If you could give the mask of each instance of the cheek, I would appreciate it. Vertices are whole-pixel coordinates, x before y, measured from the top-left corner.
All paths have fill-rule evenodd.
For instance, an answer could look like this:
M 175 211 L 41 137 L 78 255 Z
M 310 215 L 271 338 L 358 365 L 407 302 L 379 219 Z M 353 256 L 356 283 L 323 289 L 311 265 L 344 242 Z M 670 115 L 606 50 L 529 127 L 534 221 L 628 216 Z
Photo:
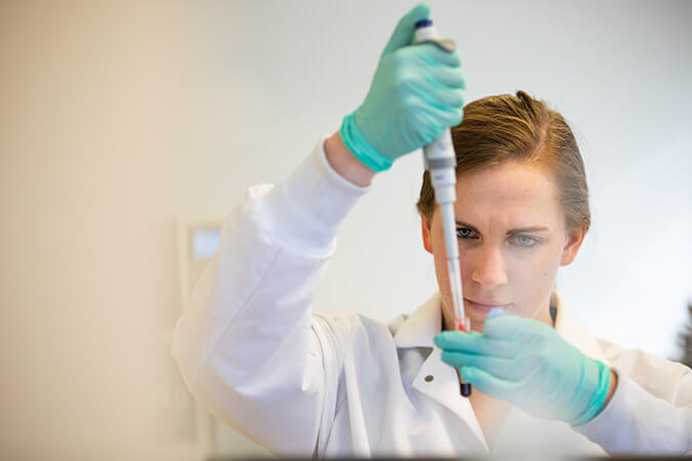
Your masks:
M 447 264 L 446 255 L 443 248 L 437 248 L 433 244 L 434 255 L 434 259 L 436 275 L 438 282 L 438 284 L 443 291 L 448 291 L 447 282 Z
M 439 274 L 442 269 L 446 275 L 447 268 L 446 259 L 446 254 L 443 237 L 442 238 L 441 232 L 435 232 L 432 237 L 431 242 L 435 264 L 436 270 Z
M 548 299 L 553 289 L 556 275 L 560 262 L 560 253 L 553 248 L 545 247 L 535 251 L 532 255 L 521 258 L 511 258 L 510 279 L 513 292 L 522 310 L 527 315 L 532 313 Z
M 444 318 L 452 318 L 453 316 L 451 293 L 448 280 L 448 272 L 446 256 L 446 252 L 441 238 L 433 239 L 432 243 L 436 277 L 439 291 L 441 295 L 443 314 Z

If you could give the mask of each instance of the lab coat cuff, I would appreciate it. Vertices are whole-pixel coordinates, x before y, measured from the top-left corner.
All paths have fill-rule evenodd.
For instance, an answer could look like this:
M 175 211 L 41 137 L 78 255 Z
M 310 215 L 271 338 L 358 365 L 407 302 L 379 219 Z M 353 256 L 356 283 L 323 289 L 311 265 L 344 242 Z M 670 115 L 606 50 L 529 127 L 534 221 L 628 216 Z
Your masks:
M 296 250 L 313 254 L 322 255 L 333 252 L 337 228 L 360 197 L 369 191 L 369 187 L 359 187 L 339 175 L 328 162 L 324 149 L 324 139 L 322 139 L 310 154 L 287 179 L 271 190 L 264 198 L 260 208 L 264 208 L 265 215 L 271 222 L 268 227 L 273 240 Z
M 678 440 L 686 438 L 675 432 L 680 425 L 679 415 L 673 413 L 666 419 L 661 412 L 664 408 L 669 408 L 670 404 L 652 395 L 625 374 L 618 372 L 618 380 L 617 387 L 611 399 L 603 410 L 589 422 L 573 428 L 577 431 L 599 445 L 610 454 L 629 454 L 633 452 L 639 453 L 642 447 L 647 447 L 646 452 L 651 453 L 682 453 L 683 449 L 675 446 Z M 666 433 L 665 437 L 659 436 Z
M 622 441 L 612 440 L 618 437 L 618 431 L 614 430 L 623 420 L 623 413 L 626 409 L 631 391 L 630 387 L 633 383 L 626 377 L 618 374 L 618 383 L 610 401 L 606 404 L 605 408 L 592 419 L 585 424 L 574 426 L 574 429 L 594 442 L 607 449 L 608 445 L 612 445 L 614 441 L 616 445 L 621 444 L 627 441 Z

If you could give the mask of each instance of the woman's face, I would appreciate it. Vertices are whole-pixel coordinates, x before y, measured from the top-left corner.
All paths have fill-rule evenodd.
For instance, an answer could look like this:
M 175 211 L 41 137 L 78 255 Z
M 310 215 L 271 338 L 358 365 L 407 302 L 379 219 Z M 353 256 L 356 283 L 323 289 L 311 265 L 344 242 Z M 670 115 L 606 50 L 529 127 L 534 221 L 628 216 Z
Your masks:
M 524 163 L 507 162 L 500 165 L 462 175 L 457 182 L 457 200 L 455 206 L 457 237 L 459 247 L 465 311 L 471 322 L 471 330 L 482 331 L 483 321 L 491 307 L 496 306 L 518 315 L 549 322 L 548 310 L 550 297 L 558 268 L 572 262 L 583 240 L 584 232 L 580 230 L 568 235 L 565 225 L 565 217 L 559 201 L 557 188 L 549 174 L 542 168 Z M 442 309 L 446 328 L 453 327 L 453 307 L 449 284 L 441 215 L 436 207 L 430 225 L 423 219 L 422 230 L 425 249 L 434 256 L 437 280 L 443 303 Z

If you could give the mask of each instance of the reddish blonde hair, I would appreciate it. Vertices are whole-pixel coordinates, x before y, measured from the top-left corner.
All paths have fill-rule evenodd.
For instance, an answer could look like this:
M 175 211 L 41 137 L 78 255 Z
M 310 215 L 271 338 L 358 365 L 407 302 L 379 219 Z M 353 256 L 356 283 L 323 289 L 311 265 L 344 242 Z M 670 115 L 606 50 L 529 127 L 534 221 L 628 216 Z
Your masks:
M 465 106 L 462 124 L 451 129 L 452 137 L 457 163 L 457 177 L 463 174 L 509 161 L 522 162 L 536 162 L 547 168 L 556 181 L 561 205 L 565 215 L 567 231 L 571 231 L 583 226 L 585 231 L 589 229 L 591 222 L 588 188 L 583 160 L 572 131 L 562 115 L 551 109 L 542 101 L 533 98 L 523 91 L 518 91 L 515 96 L 509 94 L 486 97 L 472 102 Z M 435 206 L 435 198 L 429 174 L 426 170 L 416 206 L 420 214 L 430 223 Z

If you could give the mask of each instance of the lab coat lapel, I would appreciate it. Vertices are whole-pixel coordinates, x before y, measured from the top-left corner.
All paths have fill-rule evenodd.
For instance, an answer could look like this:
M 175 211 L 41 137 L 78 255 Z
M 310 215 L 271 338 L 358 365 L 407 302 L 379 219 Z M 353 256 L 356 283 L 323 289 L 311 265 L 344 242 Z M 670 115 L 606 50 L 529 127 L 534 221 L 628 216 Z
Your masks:
M 455 370 L 441 360 L 441 351 L 433 345 L 433 337 L 441 331 L 441 302 L 439 293 L 436 293 L 401 324 L 394 337 L 397 347 L 402 348 L 425 347 L 432 348 L 432 351 L 421 367 L 413 381 L 413 388 L 419 391 L 454 413 L 466 424 L 482 446 L 489 450 L 482 431 L 469 400 L 460 395 L 458 378 Z
M 458 378 L 455 370 L 441 360 L 441 350 L 435 347 L 421 368 L 414 380 L 413 387 L 427 396 L 450 410 L 460 418 L 468 427 L 485 449 L 489 450 L 485 438 L 469 400 L 461 395 Z

